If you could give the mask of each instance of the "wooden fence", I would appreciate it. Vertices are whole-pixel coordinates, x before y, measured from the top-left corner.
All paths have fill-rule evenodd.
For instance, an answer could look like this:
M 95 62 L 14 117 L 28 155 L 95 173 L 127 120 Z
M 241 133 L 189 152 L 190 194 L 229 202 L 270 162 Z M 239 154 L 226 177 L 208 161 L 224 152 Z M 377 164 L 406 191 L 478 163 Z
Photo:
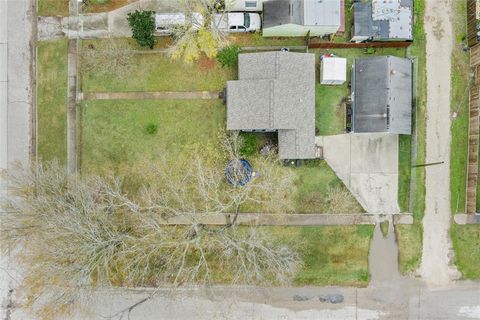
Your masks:
M 467 180 L 467 185 L 466 208 L 467 213 L 472 214 L 476 212 L 476 200 L 477 194 L 478 174 L 479 130 L 479 115 L 480 93 L 480 43 L 470 49 L 470 63 L 475 73 L 475 78 L 470 88 L 469 97 L 469 127 L 468 140 L 469 144 L 468 155 Z

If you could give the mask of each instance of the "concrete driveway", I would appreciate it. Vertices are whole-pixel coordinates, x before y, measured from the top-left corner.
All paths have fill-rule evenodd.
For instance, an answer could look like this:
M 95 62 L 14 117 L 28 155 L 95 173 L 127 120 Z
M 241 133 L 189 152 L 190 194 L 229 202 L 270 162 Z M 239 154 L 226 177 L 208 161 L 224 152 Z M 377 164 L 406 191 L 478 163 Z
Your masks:
M 399 213 L 398 198 L 398 135 L 388 134 L 340 134 L 342 135 L 324 136 L 316 137 L 316 144 L 323 147 L 323 155 L 327 162 L 368 213 L 377 214 L 392 214 Z
M 131 36 L 131 30 L 128 24 L 127 17 L 128 13 L 134 12 L 136 10 L 151 10 L 157 12 L 179 12 L 179 2 L 176 0 L 141 0 L 130 4 L 109 12 L 89 14 L 80 14 L 79 16 L 63 17 L 39 17 L 38 22 L 38 40 L 46 40 L 64 37 L 73 38 L 79 37 L 84 38 L 128 37 Z

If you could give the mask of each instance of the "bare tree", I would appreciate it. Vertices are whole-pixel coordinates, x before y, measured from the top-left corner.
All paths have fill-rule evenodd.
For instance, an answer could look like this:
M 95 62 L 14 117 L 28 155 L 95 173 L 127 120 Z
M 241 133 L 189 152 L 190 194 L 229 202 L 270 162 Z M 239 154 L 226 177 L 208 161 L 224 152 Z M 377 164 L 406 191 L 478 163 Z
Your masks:
M 62 314 L 78 303 L 83 304 L 95 289 L 121 285 L 158 287 L 168 285 L 173 287 L 214 282 L 253 284 L 288 282 L 301 265 L 296 252 L 276 239 L 262 228 L 253 225 L 239 226 L 235 219 L 222 225 L 212 226 L 208 224 L 208 216 L 240 211 L 240 207 L 249 202 L 264 206 L 274 213 L 284 209 L 279 203 L 289 204 L 293 178 L 288 171 L 278 171 L 279 166 L 269 159 L 262 159 L 255 165 L 262 174 L 243 187 L 229 186 L 225 180 L 223 169 L 210 164 L 197 155 L 180 174 L 168 174 L 173 163 L 165 161 L 150 166 L 149 178 L 136 196 L 124 193 L 121 179 L 111 177 L 103 178 L 95 176 L 67 176 L 64 169 L 56 163 L 41 164 L 31 170 L 18 169 L 4 174 L 12 189 L 12 197 L 3 201 L 8 213 L 3 217 L 0 232 L 4 250 L 11 249 L 26 271 L 24 286 L 30 307 L 41 305 L 40 314 L 49 319 L 54 314 Z M 238 155 L 238 136 L 226 144 L 228 157 Z M 167 224 L 174 217 L 185 221 L 180 225 Z
M 219 27 L 220 22 L 224 19 L 227 10 L 232 1 L 210 0 L 181 0 L 181 11 L 185 13 L 189 18 L 187 24 L 174 29 L 173 36 L 174 41 L 169 50 L 173 60 L 183 59 L 184 62 L 191 63 L 197 60 L 203 54 L 210 58 L 216 57 L 219 48 L 226 46 L 228 42 L 227 36 Z

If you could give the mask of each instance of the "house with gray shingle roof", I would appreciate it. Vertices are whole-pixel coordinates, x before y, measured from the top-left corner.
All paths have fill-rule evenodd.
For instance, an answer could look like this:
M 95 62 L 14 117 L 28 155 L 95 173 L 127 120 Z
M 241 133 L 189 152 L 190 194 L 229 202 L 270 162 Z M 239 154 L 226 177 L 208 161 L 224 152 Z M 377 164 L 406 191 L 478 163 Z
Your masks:
M 411 134 L 412 112 L 412 62 L 408 59 L 391 56 L 377 56 L 379 57 L 364 58 L 356 59 L 351 71 L 352 95 L 352 131 L 359 133 L 369 132 L 370 133 L 380 133 Z
M 243 131 L 278 132 L 279 159 L 306 159 L 315 158 L 315 54 L 284 52 L 276 52 L 239 54 L 239 80 L 227 81 L 227 130 L 239 130 Z
M 378 41 L 409 41 L 413 40 L 413 0 L 362 0 L 354 3 L 354 23 L 352 33 L 352 41 L 359 42 L 367 40 Z

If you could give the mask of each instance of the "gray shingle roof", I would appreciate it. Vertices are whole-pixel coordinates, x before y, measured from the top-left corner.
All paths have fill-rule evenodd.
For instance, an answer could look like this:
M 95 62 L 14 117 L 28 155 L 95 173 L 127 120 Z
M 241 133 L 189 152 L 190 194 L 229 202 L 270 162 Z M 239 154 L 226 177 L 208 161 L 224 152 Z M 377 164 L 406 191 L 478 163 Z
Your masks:
M 353 99 L 352 103 L 353 115 L 353 132 L 385 132 L 403 134 L 411 134 L 412 84 L 412 62 L 408 59 L 390 56 L 356 59 L 352 72 L 352 83 Z
M 413 0 L 390 0 L 386 2 L 382 0 L 372 0 L 368 1 L 354 2 L 354 36 L 367 37 L 373 37 L 374 40 L 386 40 L 390 39 L 409 40 L 413 39 Z
M 239 80 L 227 82 L 227 130 L 255 130 L 278 131 L 279 147 L 279 158 L 284 159 L 306 159 L 315 157 L 315 56 L 311 54 L 284 52 L 266 52 L 266 53 L 239 54 Z

